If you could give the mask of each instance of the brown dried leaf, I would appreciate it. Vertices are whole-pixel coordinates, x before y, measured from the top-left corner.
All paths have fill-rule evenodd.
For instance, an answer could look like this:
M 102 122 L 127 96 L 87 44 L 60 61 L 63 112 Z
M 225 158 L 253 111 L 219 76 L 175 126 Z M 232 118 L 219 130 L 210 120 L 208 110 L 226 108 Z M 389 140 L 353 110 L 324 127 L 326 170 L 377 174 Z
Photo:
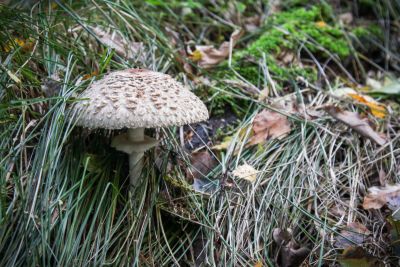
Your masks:
M 214 168 L 216 165 L 217 167 L 218 161 L 211 154 L 208 150 L 203 151 L 195 152 L 191 154 L 190 159 L 191 165 L 189 169 L 187 169 L 187 177 L 193 179 L 199 179 L 203 178 L 209 174 Z
M 387 185 L 384 187 L 372 187 L 368 189 L 368 194 L 364 197 L 363 206 L 364 209 L 379 209 L 386 205 L 393 211 L 395 211 L 400 208 L 400 184 L 396 184 L 394 185 Z
M 347 111 L 345 111 L 333 106 L 329 106 L 325 109 L 331 116 L 340 121 L 344 123 L 357 132 L 363 136 L 368 138 L 380 145 L 384 145 L 386 143 L 386 139 L 385 139 L 371 128 L 371 126 L 364 120 L 360 117 L 358 113 Z
M 222 43 L 218 49 L 213 46 L 208 45 L 202 46 L 196 46 L 196 49 L 191 55 L 192 60 L 197 61 L 199 66 L 206 69 L 211 68 L 217 65 L 228 57 L 236 43 L 242 35 L 242 30 L 235 30 L 232 34 L 229 42 L 226 41 Z
M 111 29 L 105 30 L 99 27 L 91 27 L 91 29 L 97 36 L 102 43 L 110 48 L 115 49 L 116 53 L 123 57 L 132 58 L 138 56 L 141 51 L 143 51 L 143 42 L 128 42 L 121 33 L 117 32 L 118 31 L 111 32 Z
M 254 134 L 249 141 L 249 145 L 254 145 L 262 143 L 266 140 L 270 138 L 276 138 L 280 139 L 287 135 L 291 130 L 290 124 L 286 117 L 286 116 L 280 114 L 276 112 L 265 109 L 256 115 L 253 121 L 252 127 Z
M 336 247 L 343 249 L 356 245 L 362 245 L 366 240 L 366 239 L 371 233 L 365 226 L 357 222 L 352 222 L 345 229 L 340 232 L 341 235 L 337 236 L 335 244 Z

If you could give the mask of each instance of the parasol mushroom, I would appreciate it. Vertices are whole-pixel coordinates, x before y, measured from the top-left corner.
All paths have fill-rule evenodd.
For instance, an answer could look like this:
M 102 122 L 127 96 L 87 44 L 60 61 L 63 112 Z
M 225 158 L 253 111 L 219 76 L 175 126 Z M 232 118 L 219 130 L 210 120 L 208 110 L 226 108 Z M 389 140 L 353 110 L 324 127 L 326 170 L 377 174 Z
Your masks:
M 161 127 L 178 126 L 207 120 L 209 116 L 207 109 L 202 101 L 180 83 L 176 81 L 169 75 L 143 69 L 127 69 L 119 71 L 115 71 L 105 75 L 102 79 L 96 81 L 78 97 L 84 99 L 75 104 L 72 109 L 79 114 L 77 125 L 89 128 L 120 129 L 127 128 L 128 132 L 117 136 L 112 140 L 111 146 L 122 152 L 129 154 L 130 184 L 135 187 L 143 166 L 142 159 L 145 151 L 157 145 L 158 141 L 144 134 L 144 129 Z

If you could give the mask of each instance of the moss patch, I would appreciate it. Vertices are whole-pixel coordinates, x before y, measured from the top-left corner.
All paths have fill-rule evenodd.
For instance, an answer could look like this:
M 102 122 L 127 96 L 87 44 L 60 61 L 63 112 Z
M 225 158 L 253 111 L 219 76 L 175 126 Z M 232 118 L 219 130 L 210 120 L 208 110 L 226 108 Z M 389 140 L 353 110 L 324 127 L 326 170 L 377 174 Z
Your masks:
M 268 20 L 266 26 L 268 30 L 263 33 L 258 40 L 248 47 L 248 52 L 253 55 L 260 56 L 261 52 L 270 53 L 276 53 L 283 49 L 297 50 L 303 42 L 311 52 L 316 52 L 321 56 L 328 56 L 327 52 L 335 54 L 342 58 L 347 57 L 350 52 L 349 46 L 341 29 L 337 26 L 329 23 L 330 20 L 328 15 L 329 9 L 325 7 L 314 6 L 309 9 L 300 8 L 285 12 L 280 13 Z
M 284 12 L 278 13 L 270 18 L 266 21 L 265 30 L 258 39 L 252 43 L 245 49 L 235 53 L 233 59 L 233 66 L 236 71 L 251 82 L 257 85 L 261 79 L 257 62 L 265 56 L 268 69 L 271 74 L 279 82 L 294 79 L 298 76 L 302 76 L 311 81 L 315 80 L 317 76 L 315 67 L 301 65 L 295 62 L 289 63 L 282 62 L 279 58 L 280 53 L 288 51 L 295 55 L 303 46 L 307 49 L 316 57 L 322 60 L 329 57 L 333 54 L 342 59 L 347 58 L 350 54 L 350 47 L 341 28 L 332 21 L 332 11 L 328 5 L 316 5 L 309 8 L 297 8 Z

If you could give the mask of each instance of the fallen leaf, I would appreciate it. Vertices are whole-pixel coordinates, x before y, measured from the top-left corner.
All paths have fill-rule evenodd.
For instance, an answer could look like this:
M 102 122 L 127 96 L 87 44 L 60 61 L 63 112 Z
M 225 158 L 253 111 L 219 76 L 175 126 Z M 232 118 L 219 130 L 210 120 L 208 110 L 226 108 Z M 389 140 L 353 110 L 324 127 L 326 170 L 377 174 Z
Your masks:
M 382 83 L 379 81 L 372 78 L 367 78 L 366 81 L 366 86 L 370 88 L 372 90 L 370 91 L 379 90 L 381 87 L 382 89 Z
M 214 168 L 218 163 L 217 161 L 211 154 L 208 150 L 204 150 L 206 151 L 201 151 L 192 153 L 190 156 L 190 168 L 188 168 L 186 172 L 188 178 L 196 179 L 200 179 L 206 177 Z
M 270 138 L 274 139 L 275 138 L 280 139 L 287 135 L 291 130 L 290 124 L 286 117 L 286 116 L 280 114 L 276 112 L 265 109 L 257 114 L 253 120 L 252 127 L 254 134 L 249 141 L 249 145 L 254 145 L 258 144 L 263 143 Z
M 356 245 L 362 245 L 367 238 L 371 233 L 365 226 L 357 222 L 351 222 L 346 228 L 341 231 L 340 230 L 340 235 L 337 236 L 335 244 L 336 247 L 343 249 Z
M 247 164 L 243 164 L 243 165 L 237 167 L 232 173 L 232 175 L 241 179 L 248 180 L 246 181 L 254 182 L 256 179 L 258 171 L 252 167 L 253 166 Z
M 373 88 L 368 92 L 373 93 L 379 93 L 391 95 L 400 95 L 400 82 L 396 81 L 394 81 L 386 85 L 377 88 Z
M 125 39 L 123 35 L 117 31 L 112 32 L 110 29 L 105 30 L 99 27 L 89 27 L 96 35 L 102 44 L 111 48 L 115 50 L 118 55 L 128 58 L 133 58 L 139 55 L 141 55 L 141 51 L 143 51 L 143 42 L 129 42 Z
M 371 267 L 380 266 L 378 260 L 366 252 L 363 248 L 359 247 L 348 247 L 348 248 L 344 250 L 342 254 L 338 259 L 342 267 Z
M 279 228 L 275 228 L 272 233 L 275 243 L 279 246 L 278 259 L 278 263 L 280 267 L 296 267 L 301 265 L 304 260 L 308 257 L 310 251 L 307 247 L 302 247 L 293 239 L 291 234 L 287 231 Z
M 370 96 L 364 95 L 358 92 L 351 88 L 345 87 L 343 88 L 337 89 L 333 91 L 332 95 L 338 97 L 348 97 L 356 101 L 369 107 L 371 112 L 375 117 L 379 118 L 383 118 L 387 115 L 387 111 L 384 105 L 378 102 Z
M 199 66 L 206 69 L 211 68 L 217 65 L 228 57 L 236 43 L 242 35 L 242 30 L 235 30 L 231 35 L 229 43 L 226 41 L 222 43 L 218 49 L 213 46 L 209 45 L 205 45 L 201 46 L 201 45 L 195 47 L 196 49 L 191 54 L 190 52 L 190 57 L 193 61 L 197 62 Z
M 358 93 L 349 93 L 348 95 L 352 98 L 361 103 L 364 104 L 370 108 L 371 112 L 375 117 L 379 118 L 383 118 L 385 117 L 387 113 L 386 109 L 383 105 L 376 101 L 372 98 L 371 97 L 362 95 Z
M 383 137 L 373 130 L 369 124 L 365 120 L 361 119 L 358 113 L 347 111 L 345 111 L 333 106 L 328 106 L 325 110 L 333 117 L 347 125 L 355 131 L 364 136 L 370 139 L 380 145 L 385 145 L 386 141 Z
M 398 220 L 400 220 L 400 216 L 399 212 L 400 206 L 400 184 L 396 184 L 394 185 L 387 185 L 383 187 L 377 187 L 375 186 L 368 189 L 368 194 L 364 197 L 363 206 L 364 209 L 379 209 L 386 205 L 390 210 L 394 212 L 393 217 Z
M 257 261 L 254 265 L 253 267 L 263 267 L 262 261 Z

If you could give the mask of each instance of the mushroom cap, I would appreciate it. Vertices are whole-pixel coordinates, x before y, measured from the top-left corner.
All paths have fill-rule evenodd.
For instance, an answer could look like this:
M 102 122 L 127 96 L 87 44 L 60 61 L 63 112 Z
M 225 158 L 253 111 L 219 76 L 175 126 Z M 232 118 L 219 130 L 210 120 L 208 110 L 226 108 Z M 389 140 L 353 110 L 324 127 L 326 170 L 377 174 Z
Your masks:
M 73 106 L 73 110 L 79 113 L 77 124 L 84 127 L 93 128 L 118 129 L 125 128 L 150 128 L 189 124 L 205 120 L 209 117 L 208 110 L 202 101 L 180 83 L 175 80 L 169 75 L 148 70 L 142 69 L 125 69 L 127 70 L 115 71 L 107 74 L 101 79 L 94 82 L 78 97 L 84 99 L 78 102 Z

